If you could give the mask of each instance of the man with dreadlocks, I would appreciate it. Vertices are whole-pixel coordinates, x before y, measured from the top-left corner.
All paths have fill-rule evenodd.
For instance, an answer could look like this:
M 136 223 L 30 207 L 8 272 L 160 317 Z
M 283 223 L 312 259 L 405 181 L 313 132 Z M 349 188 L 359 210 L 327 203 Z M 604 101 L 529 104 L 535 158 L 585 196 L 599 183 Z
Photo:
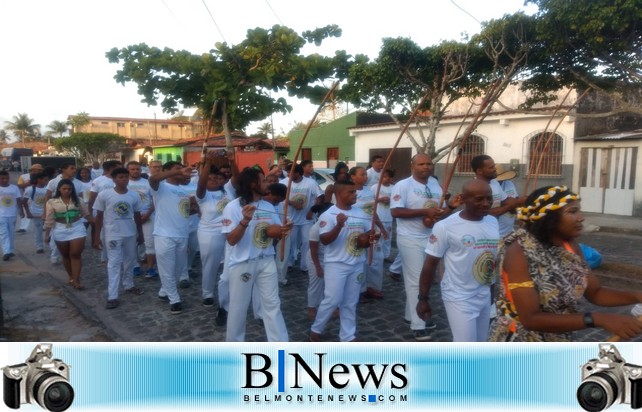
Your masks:
M 576 240 L 582 230 L 584 218 L 580 210 L 579 196 L 564 186 L 538 188 L 527 198 L 524 207 L 518 209 L 518 218 L 525 222 L 524 228 L 516 231 L 506 237 L 498 252 L 497 268 L 500 279 L 500 289 L 497 301 L 498 315 L 490 335 L 490 341 L 572 341 L 572 331 L 597 327 L 605 329 L 623 339 L 630 339 L 642 333 L 642 322 L 632 316 L 601 312 L 578 313 L 577 303 L 582 296 L 595 305 L 609 307 L 642 303 L 642 292 L 613 290 L 601 286 L 597 278 L 592 275 Z

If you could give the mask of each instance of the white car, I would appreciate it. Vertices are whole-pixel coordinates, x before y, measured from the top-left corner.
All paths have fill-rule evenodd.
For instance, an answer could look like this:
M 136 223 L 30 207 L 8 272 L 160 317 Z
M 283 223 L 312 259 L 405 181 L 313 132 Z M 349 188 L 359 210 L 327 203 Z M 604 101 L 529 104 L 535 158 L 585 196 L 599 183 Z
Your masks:
M 334 173 L 334 169 L 324 168 L 314 168 L 314 178 L 317 182 L 322 190 L 325 190 L 328 185 L 333 184 L 335 180 L 332 175 Z

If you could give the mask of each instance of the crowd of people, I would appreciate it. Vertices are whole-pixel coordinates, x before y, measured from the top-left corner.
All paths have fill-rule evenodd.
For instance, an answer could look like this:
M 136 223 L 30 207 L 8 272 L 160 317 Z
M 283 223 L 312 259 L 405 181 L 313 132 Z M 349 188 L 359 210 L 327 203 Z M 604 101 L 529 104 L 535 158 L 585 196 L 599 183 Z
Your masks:
M 63 165 L 58 176 L 36 164 L 12 186 L 7 172 L 0 171 L 0 237 L 4 261 L 14 257 L 14 234 L 33 224 L 36 253 L 43 253 L 48 242 L 53 262 L 61 261 L 72 287 L 82 291 L 82 254 L 87 238 L 106 264 L 107 285 L 105 308 L 117 309 L 121 292 L 140 297 L 144 291 L 135 284 L 138 275 L 161 280 L 157 298 L 167 302 L 170 314 L 180 314 L 183 309 L 180 289 L 190 285 L 189 273 L 198 252 L 201 261 L 203 306 L 218 306 L 216 325 L 226 328 L 226 341 L 244 341 L 249 306 L 263 322 L 268 341 L 289 341 L 278 292 L 295 266 L 308 276 L 307 305 L 311 342 L 321 341 L 329 320 L 339 317 L 341 342 L 358 340 L 357 306 L 365 301 L 383 299 L 384 260 L 391 262 L 391 279 L 404 282 L 405 306 L 399 309 L 417 341 L 430 341 L 433 328 L 430 289 L 438 282 L 453 341 L 546 341 L 573 340 L 572 331 L 598 326 L 626 340 L 642 334 L 642 320 L 606 312 L 578 313 L 579 299 L 583 297 L 601 307 L 642 304 L 642 291 L 618 291 L 603 287 L 590 272 L 577 242 L 583 220 L 578 196 L 563 186 L 545 187 L 521 198 L 512 182 L 515 171 L 499 171 L 490 155 L 475 156 L 470 164 L 474 176 L 456 196 L 445 192 L 436 176 L 430 155 L 418 154 L 411 159 L 411 176 L 395 183 L 393 170 L 385 169 L 382 156 L 373 156 L 368 168 L 337 163 L 333 183 L 323 192 L 314 179 L 312 162 L 280 163 L 266 171 L 258 166 L 237 170 L 232 152 L 228 153 L 229 165 L 216 167 L 217 156 L 210 151 L 196 167 L 187 167 L 178 162 L 151 161 L 148 165 L 110 160 L 77 170 L 74 164 Z M 397 256 L 391 256 L 391 241 L 396 231 Z M 22 226 L 15 227 L 19 214 Z

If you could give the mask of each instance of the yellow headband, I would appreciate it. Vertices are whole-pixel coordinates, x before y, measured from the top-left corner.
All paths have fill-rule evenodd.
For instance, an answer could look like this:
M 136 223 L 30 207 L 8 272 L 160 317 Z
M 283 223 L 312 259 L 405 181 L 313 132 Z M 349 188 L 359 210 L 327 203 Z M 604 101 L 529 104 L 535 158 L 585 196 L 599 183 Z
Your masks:
M 569 203 L 576 200 L 580 200 L 579 196 L 573 193 L 569 193 L 569 194 L 560 198 L 556 202 L 546 203 L 555 196 L 569 190 L 566 186 L 555 186 L 549 188 L 547 192 L 541 195 L 533 201 L 531 205 L 519 208 L 517 211 L 517 216 L 519 220 L 534 222 L 544 217 L 551 211 L 557 210 L 565 206 Z

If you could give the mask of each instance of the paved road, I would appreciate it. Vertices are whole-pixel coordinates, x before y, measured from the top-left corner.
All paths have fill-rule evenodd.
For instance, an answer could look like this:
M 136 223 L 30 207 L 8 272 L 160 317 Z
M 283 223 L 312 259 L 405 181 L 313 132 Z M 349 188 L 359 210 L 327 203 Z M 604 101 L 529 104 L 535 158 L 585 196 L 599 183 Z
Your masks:
M 106 267 L 100 263 L 98 251 L 88 249 L 84 252 L 82 280 L 87 290 L 77 291 L 65 285 L 66 275 L 60 266 L 50 264 L 47 255 L 36 254 L 31 233 L 17 235 L 18 254 L 9 266 L 21 266 L 18 270 L 2 271 L 3 292 L 5 296 L 6 321 L 11 328 L 34 322 L 48 325 L 49 329 L 43 329 L 43 339 L 55 329 L 53 340 L 177 341 L 224 341 L 225 329 L 215 325 L 216 307 L 202 307 L 200 296 L 200 274 L 197 268 L 190 289 L 179 289 L 185 306 L 180 315 L 170 315 L 169 305 L 156 297 L 160 283 L 158 279 L 137 278 L 135 283 L 146 291 L 142 296 L 121 295 L 121 306 L 112 310 L 105 309 L 106 297 Z M 403 284 L 392 280 L 386 276 L 384 280 L 384 300 L 358 305 L 358 339 L 370 342 L 415 342 L 408 326 L 403 320 L 404 295 Z M 290 276 L 288 285 L 281 289 L 282 308 L 290 336 L 291 341 L 306 341 L 310 325 L 306 310 L 307 275 L 295 271 Z M 594 246 L 605 245 L 605 251 L 611 254 L 614 260 L 627 262 L 642 271 L 642 258 L 638 254 L 640 237 L 635 236 L 594 233 L 587 237 Z M 431 295 L 437 328 L 433 334 L 433 341 L 448 342 L 451 337 L 437 285 Z M 250 311 L 247 326 L 247 340 L 259 342 L 266 340 L 262 324 L 253 319 Z M 609 336 L 598 329 L 581 333 L 580 339 L 586 341 L 603 341 Z M 70 306 L 85 317 L 76 329 L 71 323 L 61 323 L 61 318 L 68 319 Z M 323 338 L 327 341 L 338 341 L 338 319 L 331 322 Z M 50 302 L 45 310 L 19 316 L 21 304 L 32 311 L 39 300 Z M 45 316 L 52 312 L 63 315 L 48 322 Z M 30 298 L 26 293 L 32 289 L 32 294 L 41 295 Z M 617 312 L 626 313 L 629 308 L 619 308 Z M 29 340 L 44 340 L 32 335 Z M 16 294 L 25 294 L 25 299 Z M 607 261 L 611 258 L 605 255 Z

